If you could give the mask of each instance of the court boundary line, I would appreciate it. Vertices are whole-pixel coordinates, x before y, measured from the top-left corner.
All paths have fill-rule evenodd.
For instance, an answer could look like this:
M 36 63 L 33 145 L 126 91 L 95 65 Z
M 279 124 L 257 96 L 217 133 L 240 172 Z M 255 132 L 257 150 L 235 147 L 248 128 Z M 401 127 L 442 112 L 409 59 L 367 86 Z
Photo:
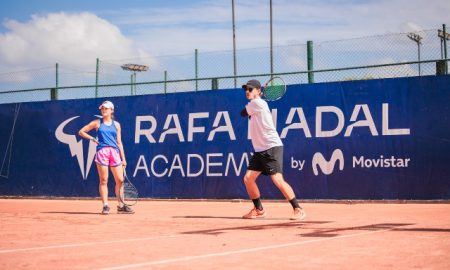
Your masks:
M 384 232 L 391 231 L 400 227 L 398 226 L 387 229 L 346 235 L 316 239 L 304 241 L 299 241 L 288 243 L 275 245 L 271 245 L 260 247 L 243 249 L 231 251 L 214 253 L 209 253 L 201 255 L 191 256 L 187 256 L 169 259 L 150 261 L 140 263 L 132 264 L 111 267 L 101 268 L 97 268 L 100 270 L 114 270 L 135 268 L 158 265 L 168 264 L 195 260 L 215 257 L 219 257 L 240 254 L 269 250 L 288 247 L 298 246 L 313 243 L 326 241 L 330 240 L 348 238 L 366 235 Z
M 50 249 L 65 248 L 79 247 L 88 246 L 93 246 L 103 244 L 112 244 L 117 243 L 132 242 L 149 240 L 169 238 L 172 238 L 184 236 L 186 235 L 178 234 L 171 234 L 173 235 L 154 236 L 142 238 L 136 238 L 124 239 L 104 241 L 90 242 L 71 244 L 52 245 L 48 246 L 36 247 L 9 249 L 0 250 L 0 254 L 12 253 L 17 252 L 21 252 L 34 251 Z

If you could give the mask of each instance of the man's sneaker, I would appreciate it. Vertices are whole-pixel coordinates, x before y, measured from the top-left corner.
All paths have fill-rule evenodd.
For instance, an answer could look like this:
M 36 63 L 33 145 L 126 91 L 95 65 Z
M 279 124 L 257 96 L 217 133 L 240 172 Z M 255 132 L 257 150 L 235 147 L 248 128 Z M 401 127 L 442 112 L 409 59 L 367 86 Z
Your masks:
M 126 205 L 121 206 L 123 207 L 117 206 L 117 213 L 122 214 L 133 214 L 135 213 L 133 209 L 130 207 Z
M 108 205 L 104 205 L 102 210 L 102 214 L 104 215 L 108 215 L 110 210 L 109 206 Z
M 250 219 L 263 218 L 267 215 L 266 214 L 265 210 L 259 210 L 255 208 L 253 208 L 249 213 L 245 214 L 242 218 L 246 219 Z
M 301 208 L 295 208 L 294 211 L 293 215 L 290 218 L 290 220 L 303 220 L 306 216 L 306 212 Z

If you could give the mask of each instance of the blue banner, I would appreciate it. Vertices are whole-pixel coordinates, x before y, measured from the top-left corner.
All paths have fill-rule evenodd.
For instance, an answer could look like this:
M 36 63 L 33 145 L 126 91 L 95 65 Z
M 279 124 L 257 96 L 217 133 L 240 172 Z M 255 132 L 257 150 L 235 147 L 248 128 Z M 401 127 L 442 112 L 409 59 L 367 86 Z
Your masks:
M 405 78 L 296 85 L 288 86 L 287 94 L 280 100 L 269 103 L 276 126 L 284 144 L 284 175 L 300 199 L 405 199 L 420 200 L 450 199 L 450 76 L 429 76 Z M 248 119 L 240 117 L 240 112 L 247 102 L 243 90 L 218 90 L 200 92 L 109 98 L 115 105 L 115 116 L 122 126 L 122 135 L 128 164 L 127 171 L 131 181 L 138 187 L 141 197 L 162 198 L 248 198 L 242 179 L 253 151 L 248 135 Z M 94 159 L 95 143 L 80 139 L 78 132 L 80 128 L 98 117 L 98 106 L 104 99 L 73 100 L 0 105 L 0 195 L 21 196 L 65 196 L 98 197 L 98 176 Z M 262 176 L 258 181 L 263 198 L 284 198 L 268 177 Z M 114 180 L 110 174 L 109 187 L 113 195 Z

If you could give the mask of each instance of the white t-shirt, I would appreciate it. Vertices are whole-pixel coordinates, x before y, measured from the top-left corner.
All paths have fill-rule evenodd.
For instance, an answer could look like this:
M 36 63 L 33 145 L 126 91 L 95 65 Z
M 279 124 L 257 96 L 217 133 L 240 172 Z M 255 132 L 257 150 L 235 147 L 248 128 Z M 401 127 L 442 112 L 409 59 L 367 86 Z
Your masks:
M 272 115 L 268 106 L 267 102 L 260 98 L 257 98 L 250 101 L 246 106 L 247 113 L 251 116 L 250 120 L 250 135 L 255 152 L 261 152 L 276 146 L 281 146 L 283 145 L 273 122 Z

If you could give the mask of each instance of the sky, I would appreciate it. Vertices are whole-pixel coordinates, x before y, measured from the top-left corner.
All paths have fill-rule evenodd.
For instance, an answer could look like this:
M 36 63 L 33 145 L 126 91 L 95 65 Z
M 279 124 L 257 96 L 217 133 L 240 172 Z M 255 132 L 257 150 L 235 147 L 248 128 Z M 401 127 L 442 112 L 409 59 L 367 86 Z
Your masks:
M 165 55 L 177 55 L 191 53 L 196 49 L 200 51 L 229 51 L 233 50 L 231 0 L 191 0 L 187 1 L 175 0 L 131 0 L 127 1 L 105 0 L 79 0 L 75 1 L 51 0 L 17 0 L 0 2 L 0 73 L 50 66 L 57 62 L 63 65 L 77 67 L 92 67 L 96 58 L 105 59 L 126 59 L 147 58 Z M 316 42 L 441 28 L 445 22 L 450 29 L 450 4 L 448 0 L 289 0 L 273 0 L 273 45 L 305 44 L 308 39 Z M 238 50 L 265 47 L 269 47 L 269 0 L 235 0 L 236 45 Z

